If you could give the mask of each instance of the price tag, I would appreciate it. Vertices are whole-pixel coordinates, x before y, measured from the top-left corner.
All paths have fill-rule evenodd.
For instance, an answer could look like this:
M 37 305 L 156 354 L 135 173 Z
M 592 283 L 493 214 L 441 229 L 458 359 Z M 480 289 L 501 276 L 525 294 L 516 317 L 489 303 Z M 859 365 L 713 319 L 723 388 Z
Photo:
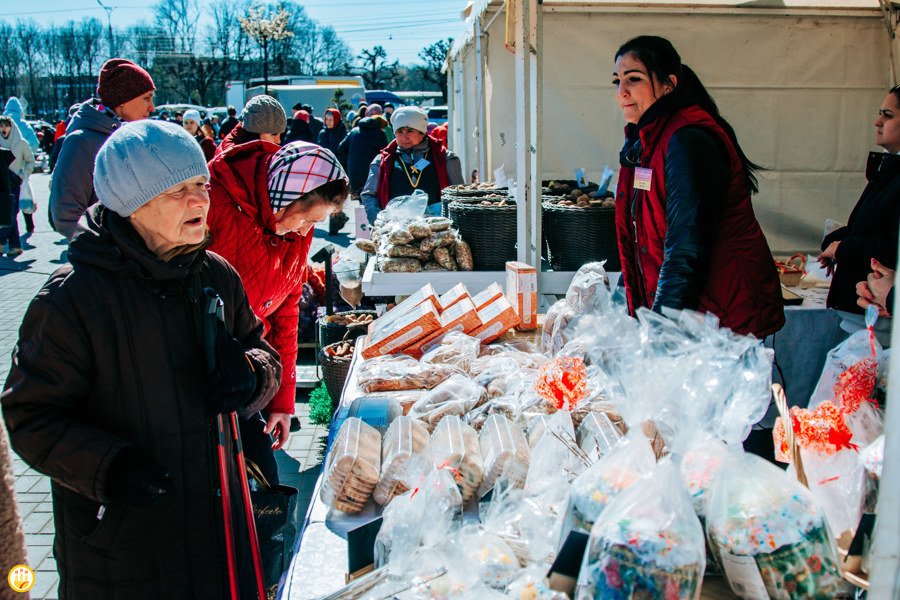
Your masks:
M 371 239 L 370 225 L 364 207 L 356 207 L 354 212 L 355 222 L 355 239 Z
M 633 188 L 647 191 L 651 190 L 652 169 L 647 168 L 635 167 Z
M 578 187 L 585 187 L 587 184 L 584 173 L 584 169 L 575 169 L 575 177 Z
M 413 166 L 419 170 L 424 170 L 430 163 L 431 165 L 430 161 L 429 161 L 424 158 L 420 158 Z
M 508 187 L 508 178 L 505 172 L 504 164 L 500 166 L 500 167 L 494 170 L 494 177 L 496 184 L 498 188 L 503 188 Z
M 751 557 L 733 555 L 723 551 L 721 555 L 722 565 L 729 583 L 733 591 L 742 598 L 746 600 L 767 600 L 769 597 L 755 560 Z

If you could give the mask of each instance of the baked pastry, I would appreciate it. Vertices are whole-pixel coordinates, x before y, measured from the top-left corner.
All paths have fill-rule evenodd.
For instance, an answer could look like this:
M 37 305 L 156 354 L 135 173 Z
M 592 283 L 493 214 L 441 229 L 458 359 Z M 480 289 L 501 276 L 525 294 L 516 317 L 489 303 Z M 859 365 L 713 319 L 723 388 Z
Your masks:
M 351 513 L 361 511 L 379 480 L 381 461 L 381 437 L 377 430 L 355 417 L 348 417 L 341 426 L 329 452 L 325 467 L 325 479 L 319 495 L 323 502 L 335 509 Z

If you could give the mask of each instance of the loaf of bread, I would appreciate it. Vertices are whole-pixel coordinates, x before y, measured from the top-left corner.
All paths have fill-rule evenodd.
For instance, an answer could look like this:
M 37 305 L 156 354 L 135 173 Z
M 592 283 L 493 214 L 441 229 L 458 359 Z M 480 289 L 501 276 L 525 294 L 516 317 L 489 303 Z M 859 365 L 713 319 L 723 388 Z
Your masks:
M 348 417 L 341 426 L 329 452 L 325 467 L 325 478 L 320 494 L 321 500 L 334 509 L 350 513 L 358 512 L 362 510 L 379 480 L 381 461 L 381 437 L 377 430 L 355 417 Z
M 423 389 L 432 389 L 458 371 L 451 366 L 435 364 L 421 364 L 413 358 L 405 355 L 387 355 L 366 360 L 362 365 L 359 371 L 359 380 L 358 384 L 361 390 L 366 393 Z
M 402 416 L 393 421 L 384 436 L 382 447 L 382 465 L 380 479 L 373 493 L 373 497 L 376 502 L 383 506 L 388 504 L 394 496 L 404 493 L 410 488 L 406 483 L 409 479 L 408 465 L 411 457 L 418 455 L 430 444 L 429 434 L 421 423 L 408 417 Z

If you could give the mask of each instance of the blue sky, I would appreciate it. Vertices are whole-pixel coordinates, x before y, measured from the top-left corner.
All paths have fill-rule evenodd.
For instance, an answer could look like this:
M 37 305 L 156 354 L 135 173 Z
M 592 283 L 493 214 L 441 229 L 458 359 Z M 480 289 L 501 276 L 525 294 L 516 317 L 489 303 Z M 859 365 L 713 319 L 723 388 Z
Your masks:
M 461 36 L 465 25 L 458 15 L 466 6 L 466 0 L 298 0 L 310 17 L 335 29 L 357 55 L 361 49 L 381 45 L 387 50 L 389 60 L 399 59 L 402 64 L 418 62 L 417 54 L 424 47 L 440 39 Z M 70 20 L 79 20 L 86 16 L 96 17 L 106 24 L 106 12 L 93 0 L 36 0 L 29 4 L 33 10 L 25 11 L 10 2 L 4 2 L 0 12 L 0 20 L 12 21 L 31 18 L 40 23 L 64 23 Z M 113 27 L 124 27 L 141 20 L 152 21 L 152 0 L 142 4 L 135 0 L 102 0 L 105 5 L 116 7 L 111 16 Z M 198 0 L 205 17 L 208 0 Z

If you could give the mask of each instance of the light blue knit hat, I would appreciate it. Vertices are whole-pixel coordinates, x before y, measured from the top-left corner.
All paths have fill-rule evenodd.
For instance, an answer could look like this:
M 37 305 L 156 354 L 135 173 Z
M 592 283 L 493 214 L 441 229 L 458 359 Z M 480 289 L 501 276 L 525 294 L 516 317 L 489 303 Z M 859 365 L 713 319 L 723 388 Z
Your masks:
M 209 178 L 209 172 L 202 150 L 193 137 L 179 125 L 156 120 L 141 120 L 127 123 L 117 129 L 104 143 L 97 154 L 93 174 L 95 191 L 102 204 L 123 217 L 127 217 L 160 193 L 186 180 L 199 175 Z

